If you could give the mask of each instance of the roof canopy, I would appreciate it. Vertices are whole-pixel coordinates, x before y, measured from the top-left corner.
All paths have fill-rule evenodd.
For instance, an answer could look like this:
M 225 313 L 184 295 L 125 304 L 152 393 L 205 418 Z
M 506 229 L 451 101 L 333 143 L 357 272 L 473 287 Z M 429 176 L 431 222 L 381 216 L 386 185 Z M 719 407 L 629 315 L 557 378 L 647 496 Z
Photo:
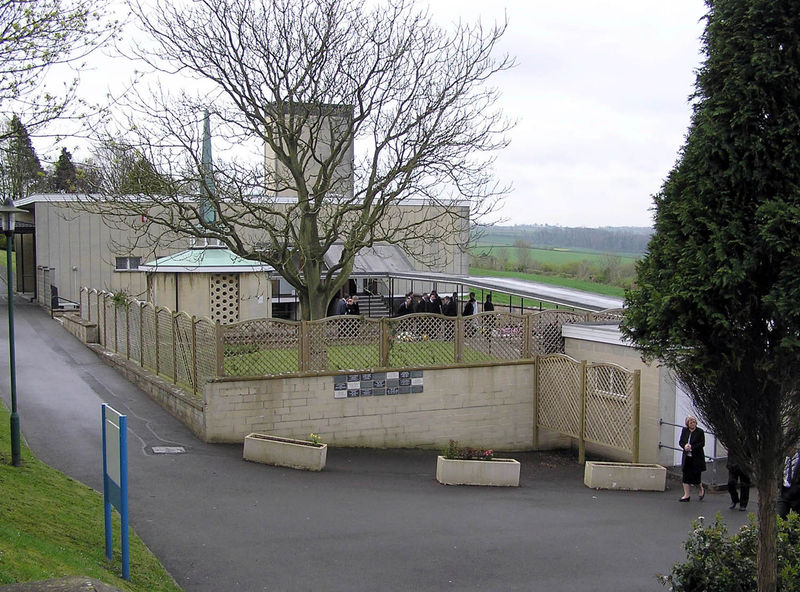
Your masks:
M 207 247 L 200 249 L 190 249 L 168 256 L 163 257 L 139 266 L 139 270 L 147 272 L 164 273 L 248 273 L 253 272 L 270 273 L 274 271 L 273 267 L 260 262 L 244 259 L 226 248 L 219 248 Z

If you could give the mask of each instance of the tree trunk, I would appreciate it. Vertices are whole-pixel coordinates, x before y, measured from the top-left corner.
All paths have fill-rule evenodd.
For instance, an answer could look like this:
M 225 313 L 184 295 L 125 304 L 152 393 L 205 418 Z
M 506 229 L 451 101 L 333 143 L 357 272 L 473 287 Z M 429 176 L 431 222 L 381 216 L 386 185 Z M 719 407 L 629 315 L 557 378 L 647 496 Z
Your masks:
M 757 584 L 759 592 L 777 592 L 777 525 L 776 504 L 778 484 L 778 479 L 774 476 L 768 475 L 759 479 L 757 485 L 759 497 L 758 515 L 759 529 L 759 540 L 757 574 Z

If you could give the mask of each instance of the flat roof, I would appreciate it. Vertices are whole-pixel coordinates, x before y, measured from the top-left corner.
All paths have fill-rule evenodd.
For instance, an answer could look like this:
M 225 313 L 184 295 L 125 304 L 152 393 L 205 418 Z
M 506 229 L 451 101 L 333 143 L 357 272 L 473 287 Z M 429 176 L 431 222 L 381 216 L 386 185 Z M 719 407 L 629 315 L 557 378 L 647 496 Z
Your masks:
M 159 258 L 139 266 L 138 270 L 146 272 L 163 273 L 230 273 L 255 272 L 270 273 L 274 271 L 273 267 L 260 262 L 244 259 L 226 248 L 212 247 L 205 247 L 196 249 L 188 249 L 175 254 Z

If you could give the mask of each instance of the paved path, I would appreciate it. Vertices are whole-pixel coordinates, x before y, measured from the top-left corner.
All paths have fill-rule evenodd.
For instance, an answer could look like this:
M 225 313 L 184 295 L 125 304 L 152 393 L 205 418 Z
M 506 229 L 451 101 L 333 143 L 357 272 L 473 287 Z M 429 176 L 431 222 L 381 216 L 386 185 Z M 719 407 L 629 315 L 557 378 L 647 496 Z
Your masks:
M 694 517 L 722 512 L 734 528 L 745 521 L 744 513 L 727 511 L 727 494 L 709 494 L 703 503 L 677 504 L 679 486 L 663 493 L 592 491 L 582 485 L 582 468 L 564 456 L 532 453 L 512 454 L 522 462 L 521 488 L 447 487 L 434 481 L 435 454 L 429 451 L 401 450 L 330 449 L 325 472 L 310 473 L 243 462 L 241 445 L 205 445 L 136 388 L 127 383 L 39 308 L 17 299 L 15 309 L 19 407 L 22 432 L 28 444 L 42 460 L 94 488 L 101 490 L 100 404 L 105 401 L 129 417 L 131 524 L 186 591 L 441 591 L 624 591 L 663 590 L 652 575 L 666 570 L 683 555 L 682 546 Z M 7 315 L 4 300 L 0 307 L 0 376 L 7 376 Z M 152 446 L 179 446 L 188 451 L 180 455 L 154 455 Z M 1 381 L 0 392 L 8 405 L 8 383 Z

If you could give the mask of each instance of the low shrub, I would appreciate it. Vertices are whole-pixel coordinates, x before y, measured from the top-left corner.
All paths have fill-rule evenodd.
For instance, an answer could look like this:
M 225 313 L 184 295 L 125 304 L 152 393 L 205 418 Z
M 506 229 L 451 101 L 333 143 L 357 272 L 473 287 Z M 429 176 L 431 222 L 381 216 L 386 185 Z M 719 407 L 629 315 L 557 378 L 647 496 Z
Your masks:
M 477 448 L 460 446 L 458 442 L 451 439 L 448 446 L 442 451 L 442 455 L 449 460 L 492 460 L 495 452 L 491 449 L 481 449 Z
M 662 585 L 675 592 L 704 592 L 708 591 L 757 592 L 756 576 L 758 541 L 758 528 L 754 515 L 750 515 L 750 521 L 731 536 L 718 513 L 713 524 L 704 526 L 702 517 L 694 521 L 692 533 L 685 544 L 686 561 L 675 563 L 670 574 L 657 576 Z M 800 516 L 792 512 L 786 520 L 778 519 L 778 592 L 800 592 Z

